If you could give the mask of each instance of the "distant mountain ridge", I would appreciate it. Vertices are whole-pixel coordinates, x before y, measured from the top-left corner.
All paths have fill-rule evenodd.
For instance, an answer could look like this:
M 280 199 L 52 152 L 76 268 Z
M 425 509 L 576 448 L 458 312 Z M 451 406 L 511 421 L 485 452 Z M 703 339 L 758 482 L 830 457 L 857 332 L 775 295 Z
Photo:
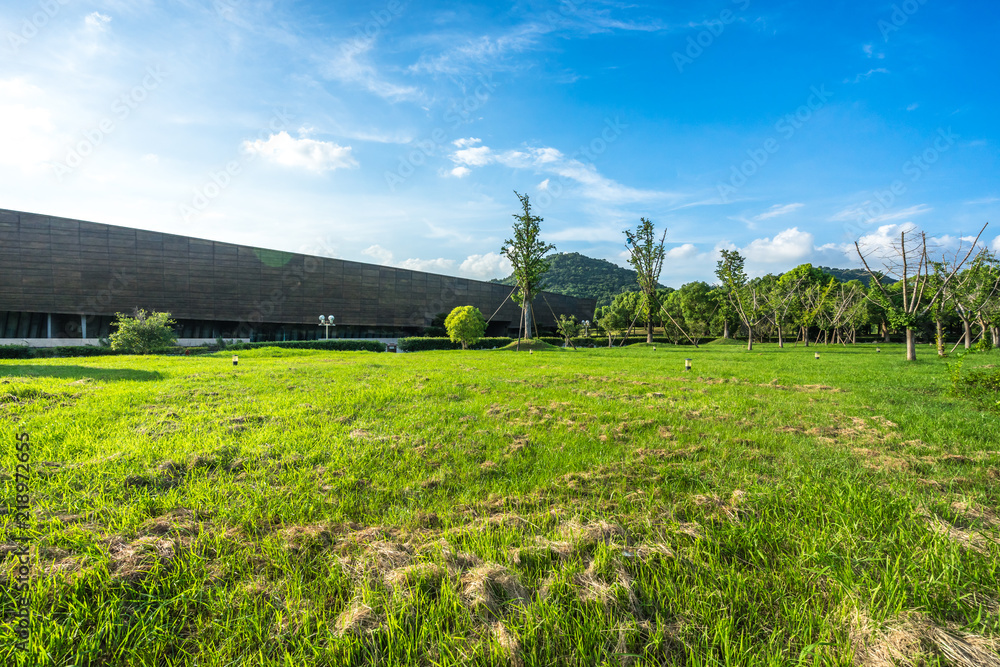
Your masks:
M 638 291 L 636 272 L 622 267 L 606 260 L 593 258 L 574 253 L 557 253 L 547 257 L 551 267 L 545 276 L 546 290 L 555 293 L 584 298 L 594 298 L 597 302 L 597 306 L 609 305 L 617 294 L 627 291 Z M 864 269 L 843 269 L 821 266 L 818 269 L 842 282 L 857 280 L 868 286 L 871 278 Z M 512 275 L 502 279 L 494 279 L 489 282 L 513 286 L 514 282 Z M 891 283 L 892 279 L 883 277 L 883 281 Z
M 597 299 L 597 306 L 609 305 L 615 296 L 624 291 L 637 291 L 636 272 L 623 268 L 607 260 L 591 258 L 577 253 L 558 253 L 547 257 L 551 267 L 544 279 L 547 291 L 576 297 Z M 512 275 L 502 279 L 495 279 L 490 282 L 508 285 L 514 284 Z

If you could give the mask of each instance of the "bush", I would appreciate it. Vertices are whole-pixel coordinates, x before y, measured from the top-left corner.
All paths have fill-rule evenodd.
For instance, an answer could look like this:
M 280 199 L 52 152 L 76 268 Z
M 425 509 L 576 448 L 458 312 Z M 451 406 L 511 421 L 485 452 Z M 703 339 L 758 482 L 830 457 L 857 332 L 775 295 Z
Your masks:
M 991 365 L 972 369 L 963 373 L 961 358 L 958 362 L 951 363 L 947 366 L 952 386 L 952 394 L 980 400 L 992 407 L 1000 407 L 1000 368 Z
M 439 350 L 456 350 L 461 349 L 460 343 L 454 343 L 449 338 L 437 337 L 410 337 L 399 339 L 398 345 L 400 350 L 404 352 L 409 352 Z M 469 348 L 480 350 L 498 348 L 508 345 L 513 339 L 506 337 L 495 337 L 491 338 L 482 338 Z
M 32 348 L 28 346 L 10 345 L 0 346 L 0 359 L 27 359 L 32 358 Z
M 386 352 L 386 344 L 376 340 L 328 339 L 330 340 L 257 342 L 253 343 L 238 342 L 227 345 L 225 349 L 234 351 L 272 347 L 296 349 L 309 349 L 339 351 L 359 351 Z
M 149 312 L 137 308 L 132 317 L 117 312 L 117 319 L 113 324 L 117 329 L 110 337 L 111 349 L 127 353 L 142 354 L 157 352 L 176 346 L 177 335 L 174 329 L 177 323 L 169 319 L 170 314 L 165 312 Z

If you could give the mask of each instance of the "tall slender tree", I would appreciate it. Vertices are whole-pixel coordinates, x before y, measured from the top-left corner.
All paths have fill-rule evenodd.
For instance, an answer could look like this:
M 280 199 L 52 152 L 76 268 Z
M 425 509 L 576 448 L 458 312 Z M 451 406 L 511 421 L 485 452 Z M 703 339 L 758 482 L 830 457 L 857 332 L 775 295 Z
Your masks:
M 520 302 L 524 316 L 526 339 L 532 339 L 532 303 L 534 295 L 546 287 L 543 281 L 544 274 L 549 270 L 549 264 L 543 257 L 556 247 L 552 244 L 544 243 L 539 237 L 542 218 L 532 214 L 528 194 L 522 195 L 514 191 L 522 206 L 522 212 L 514 215 L 513 238 L 505 240 L 500 253 L 509 259 L 513 269 L 513 276 L 518 289 L 516 300 Z
M 653 319 L 659 310 L 656 290 L 665 257 L 665 228 L 658 242 L 656 242 L 654 224 L 643 216 L 635 232 L 625 229 L 626 247 L 630 253 L 629 262 L 636 271 L 638 283 L 643 296 L 642 311 L 646 319 L 647 344 L 653 343 Z
M 732 309 L 748 332 L 748 340 L 747 349 L 752 351 L 754 339 L 754 326 L 758 323 L 762 316 L 765 304 L 757 286 L 751 283 L 744 269 L 745 258 L 736 250 L 726 250 L 721 250 L 722 259 L 717 262 L 716 274 L 724 290 Z

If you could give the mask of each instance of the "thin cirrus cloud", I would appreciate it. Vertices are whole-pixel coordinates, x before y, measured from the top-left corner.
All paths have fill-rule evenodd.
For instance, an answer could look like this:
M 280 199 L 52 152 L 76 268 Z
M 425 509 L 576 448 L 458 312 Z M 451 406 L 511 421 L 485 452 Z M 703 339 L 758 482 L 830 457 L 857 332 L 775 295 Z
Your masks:
M 672 200 L 680 199 L 680 194 L 633 188 L 619 183 L 600 174 L 595 166 L 567 156 L 557 149 L 550 147 L 527 147 L 522 150 L 495 151 L 476 138 L 464 138 L 452 142 L 458 148 L 448 157 L 458 166 L 449 173 L 457 177 L 467 176 L 472 169 L 496 164 L 519 170 L 528 170 L 557 176 L 562 185 L 576 185 L 577 194 L 588 199 L 615 203 L 646 202 L 665 199 Z M 553 191 L 554 186 L 548 178 L 546 190 Z
M 329 171 L 344 168 L 355 168 L 359 166 L 352 155 L 350 146 L 341 146 L 335 143 L 320 141 L 308 138 L 295 138 L 284 131 L 270 135 L 267 140 L 243 141 L 242 148 L 246 153 L 260 156 L 280 166 L 302 168 L 316 172 Z

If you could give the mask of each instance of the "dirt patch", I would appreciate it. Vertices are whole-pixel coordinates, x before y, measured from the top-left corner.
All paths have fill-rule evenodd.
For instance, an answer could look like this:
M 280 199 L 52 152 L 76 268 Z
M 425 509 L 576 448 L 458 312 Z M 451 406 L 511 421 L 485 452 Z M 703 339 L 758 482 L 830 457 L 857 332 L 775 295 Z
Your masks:
M 109 559 L 109 570 L 113 577 L 125 580 L 132 583 L 140 581 L 159 565 L 169 567 L 175 556 L 177 545 L 173 540 L 161 539 L 151 536 L 143 536 L 129 543 L 120 537 L 113 537 L 106 541 Z

